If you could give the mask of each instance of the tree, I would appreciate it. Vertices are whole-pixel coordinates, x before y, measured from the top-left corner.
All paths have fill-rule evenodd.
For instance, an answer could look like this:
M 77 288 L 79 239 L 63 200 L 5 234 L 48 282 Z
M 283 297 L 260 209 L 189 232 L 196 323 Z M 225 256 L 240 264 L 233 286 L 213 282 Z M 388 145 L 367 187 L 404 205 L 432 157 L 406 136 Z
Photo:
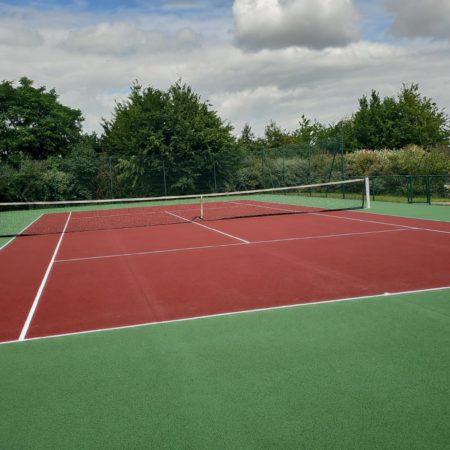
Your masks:
M 70 147 L 80 139 L 81 133 L 81 126 L 83 119 L 81 111 L 62 105 L 58 100 L 58 96 L 54 89 L 47 91 L 45 87 L 36 88 L 30 79 L 22 77 L 16 87 L 13 81 L 4 81 L 0 83 L 0 155 L 3 160 L 15 154 L 27 155 L 34 159 L 44 159 L 51 155 L 63 155 L 67 153 Z
M 67 155 L 63 158 L 49 158 L 49 160 L 56 160 L 58 169 L 69 175 L 73 181 L 69 195 L 70 199 L 90 199 L 108 196 L 112 196 L 111 192 L 110 179 L 104 180 L 102 176 L 102 169 L 107 171 L 110 169 L 107 159 L 98 152 L 98 137 L 93 133 L 92 135 L 85 135 L 72 147 Z
M 303 114 L 299 122 L 299 126 L 294 132 L 296 143 L 307 145 L 312 145 L 321 140 L 328 138 L 328 128 L 318 122 L 314 120 L 309 119 Z
M 449 138 L 449 131 L 447 117 L 443 111 L 439 110 L 435 102 L 428 98 L 421 95 L 417 83 L 409 86 L 404 85 L 397 97 L 386 97 L 382 99 L 377 91 L 372 90 L 370 98 L 364 95 L 359 101 L 359 110 L 353 115 L 353 132 L 358 148 L 376 149 L 389 148 L 398 149 L 410 144 L 428 146 L 447 143 Z
M 238 144 L 241 149 L 246 152 L 250 152 L 256 150 L 258 147 L 263 146 L 255 136 L 249 124 L 245 124 L 242 130 L 241 134 L 238 139 Z
M 240 158 L 236 141 L 231 134 L 232 128 L 230 124 L 225 124 L 215 111 L 211 110 L 209 104 L 201 101 L 200 97 L 187 85 L 178 81 L 165 92 L 151 87 L 145 88 L 135 82 L 131 87 L 131 92 L 127 100 L 117 103 L 112 119 L 103 121 L 104 133 L 102 139 L 103 149 L 111 156 L 117 158 L 121 182 L 131 184 L 135 194 L 184 193 L 204 191 L 215 189 L 218 179 L 223 180 L 233 175 Z
M 286 131 L 281 129 L 276 122 L 272 121 L 265 127 L 265 142 L 267 147 L 270 148 L 281 147 L 288 144 L 292 143 L 293 139 L 291 135 Z

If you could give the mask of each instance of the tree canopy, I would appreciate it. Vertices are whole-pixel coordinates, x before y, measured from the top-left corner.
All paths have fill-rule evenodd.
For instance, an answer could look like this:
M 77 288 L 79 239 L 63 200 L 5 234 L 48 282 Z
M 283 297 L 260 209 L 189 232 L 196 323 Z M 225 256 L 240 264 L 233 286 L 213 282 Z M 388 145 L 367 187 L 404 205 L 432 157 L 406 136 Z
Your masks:
M 64 155 L 69 151 L 71 146 L 81 138 L 81 126 L 83 119 L 81 111 L 63 105 L 58 101 L 58 97 L 54 89 L 47 91 L 45 87 L 34 87 L 32 80 L 22 77 L 16 86 L 12 81 L 4 81 L 0 83 L 0 154 L 3 159 L 16 155 L 25 155 L 37 159 L 44 159 L 52 155 Z
M 268 122 L 261 136 L 255 136 L 250 125 L 246 123 L 239 137 L 233 137 L 231 124 L 227 123 L 187 85 L 178 80 L 166 90 L 132 84 L 128 98 L 116 104 L 110 120 L 103 120 L 103 136 L 87 135 L 80 130 L 83 119 L 80 111 L 61 104 L 55 91 L 33 86 L 33 82 L 26 77 L 16 82 L 6 81 L 0 82 L 0 199 L 7 201 L 85 199 L 183 194 L 301 184 L 362 175 L 449 174 L 448 144 L 450 132 L 448 118 L 435 102 L 421 94 L 417 85 L 403 86 L 396 96 L 382 98 L 376 90 L 359 98 L 359 108 L 356 113 L 334 124 L 326 125 L 302 115 L 295 131 L 287 131 L 274 121 Z
M 431 99 L 421 95 L 417 83 L 409 86 L 403 85 L 397 97 L 386 97 L 382 99 L 377 91 L 372 90 L 370 97 L 364 96 L 359 99 L 359 109 L 353 117 L 351 125 L 356 144 L 358 148 L 377 149 L 387 148 L 396 149 L 401 148 L 409 144 L 414 144 L 424 146 L 436 145 L 448 141 L 449 133 L 446 115 Z
M 343 119 L 334 124 L 326 125 L 308 118 L 304 114 L 300 117 L 298 128 L 291 132 L 285 131 L 272 121 L 265 127 L 264 138 L 255 138 L 249 131 L 249 126 L 243 130 L 240 140 L 248 149 L 257 146 L 264 148 L 282 147 L 289 144 L 312 145 L 329 140 L 342 139 L 346 150 L 369 149 L 399 149 L 409 145 L 419 145 L 425 147 L 445 145 L 449 143 L 450 131 L 448 118 L 444 111 L 439 109 L 436 103 L 431 99 L 421 94 L 416 83 L 409 86 L 404 85 L 396 96 L 381 98 L 379 92 L 372 90 L 370 96 L 364 95 L 359 99 L 359 110 L 351 116 Z
M 189 86 L 178 81 L 165 91 L 150 87 L 144 88 L 136 83 L 131 86 L 131 92 L 127 100 L 116 105 L 112 119 L 103 121 L 104 134 L 102 141 L 103 148 L 112 156 L 117 158 L 123 174 L 122 178 L 134 184 L 137 193 L 145 194 L 155 180 L 161 181 L 163 176 L 170 191 L 184 193 L 205 190 L 215 181 L 211 179 L 211 174 L 215 171 L 220 174 L 231 173 L 239 162 L 239 153 L 236 141 L 231 133 L 232 127 L 224 122 Z

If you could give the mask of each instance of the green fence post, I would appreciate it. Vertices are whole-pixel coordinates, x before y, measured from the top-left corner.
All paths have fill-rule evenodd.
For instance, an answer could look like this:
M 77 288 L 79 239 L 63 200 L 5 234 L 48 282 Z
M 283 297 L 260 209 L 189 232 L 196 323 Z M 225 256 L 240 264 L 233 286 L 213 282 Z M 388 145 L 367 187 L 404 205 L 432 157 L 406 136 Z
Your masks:
M 112 158 L 111 155 L 108 159 L 109 163 L 109 169 L 110 187 L 110 198 L 112 199 L 114 198 L 113 183 L 112 163 Z
M 213 192 L 218 192 L 217 187 L 217 183 L 216 168 L 216 164 L 214 159 L 213 161 L 213 171 L 214 183 L 214 187 L 215 191 Z
M 407 199 L 408 203 L 413 203 L 413 189 L 412 176 L 410 175 L 406 175 L 407 191 Z
M 308 147 L 308 183 L 311 183 L 311 145 L 309 142 Z
M 165 196 L 167 196 L 167 188 L 166 177 L 166 173 L 164 159 L 162 161 L 163 176 L 163 180 L 164 190 Z
M 429 175 L 426 175 L 425 181 L 426 189 L 426 193 L 427 203 L 430 204 L 431 204 L 431 190 L 430 179 Z

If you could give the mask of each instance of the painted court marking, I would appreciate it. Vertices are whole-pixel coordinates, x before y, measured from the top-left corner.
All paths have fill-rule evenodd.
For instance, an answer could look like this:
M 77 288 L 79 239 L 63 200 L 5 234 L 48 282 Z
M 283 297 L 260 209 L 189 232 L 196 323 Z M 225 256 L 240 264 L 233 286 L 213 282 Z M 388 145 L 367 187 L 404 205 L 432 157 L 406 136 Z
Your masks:
M 428 228 L 411 226 L 398 224 L 387 222 L 368 219 L 356 218 L 324 213 L 325 212 L 308 212 L 308 214 L 348 220 L 370 223 L 374 223 L 405 228 L 413 230 L 418 230 L 434 232 L 446 234 L 450 234 L 450 231 L 432 229 Z M 255 204 L 251 203 L 250 205 L 264 209 L 269 209 L 290 212 L 294 213 L 297 212 L 302 212 L 294 209 L 281 208 Z M 414 218 L 404 218 L 411 220 L 417 220 Z M 233 202 L 242 205 L 245 203 Z M 245 205 L 249 205 L 246 202 Z M 421 220 L 426 220 L 425 218 Z M 437 222 L 442 222 L 441 220 Z
M 335 234 L 325 235 L 285 238 L 266 240 L 252 241 L 248 241 L 236 243 L 208 245 L 204 246 L 184 247 L 172 249 L 153 250 L 138 252 L 123 253 L 85 257 L 61 259 L 54 262 L 59 263 L 113 258 L 143 255 L 167 253 L 173 253 L 189 251 L 239 246 L 248 244 L 253 245 L 305 240 L 322 239 L 340 237 L 347 237 L 395 232 L 408 231 L 416 231 L 405 228 L 401 229 L 396 227 L 396 229 L 376 230 L 377 231 L 358 232 Z
M 208 319 L 260 312 L 265 312 L 318 305 L 325 305 L 335 303 L 350 301 L 368 300 L 372 299 L 398 295 L 398 296 L 423 293 L 450 289 L 450 286 L 444 286 L 442 287 L 437 287 L 424 289 L 395 292 L 388 292 L 363 296 L 351 297 L 334 299 L 317 301 L 312 301 L 305 303 L 292 304 L 246 310 L 237 311 L 184 318 L 155 322 L 150 322 L 138 324 L 98 329 L 67 333 L 24 339 L 0 342 L 0 345 L 9 344 L 13 344 L 21 342 L 27 342 L 66 337 L 111 331 L 131 329 L 149 326 L 153 326 L 191 321 Z
M 372 220 L 362 219 L 343 216 L 339 216 L 330 214 L 320 213 L 310 213 L 316 215 L 337 218 L 346 220 L 350 220 L 363 222 L 370 223 L 374 223 L 386 225 L 395 226 L 401 227 L 413 230 L 427 231 L 446 234 L 450 234 L 450 231 L 432 229 L 428 228 L 421 227 L 417 227 L 405 225 L 395 224 L 387 222 Z
M 72 213 L 69 213 L 64 227 L 55 249 L 39 288 L 34 300 L 31 308 L 29 312 L 26 320 L 19 337 L 19 341 L 24 340 L 28 331 L 31 322 L 40 299 L 48 278 L 52 268 L 55 261 L 56 256 L 59 249 L 69 222 Z
M 166 213 L 173 216 L 183 220 L 186 222 L 191 223 L 204 228 L 214 231 L 218 233 L 234 239 L 242 242 L 248 244 L 251 242 L 249 241 L 244 239 L 224 232 L 222 231 L 209 226 L 192 221 L 169 211 L 166 211 Z
M 12 242 L 26 230 L 31 226 L 39 219 L 45 214 L 40 214 L 39 216 L 34 219 L 31 223 L 26 226 L 18 233 L 8 241 L 2 246 L 1 245 L 0 250 L 4 249 L 7 246 Z
M 333 238 L 407 231 L 428 231 L 446 234 L 450 234 L 450 231 L 438 230 L 373 220 L 315 212 L 309 212 L 314 215 L 361 222 L 380 224 L 396 228 L 374 231 L 358 232 L 312 236 L 297 237 L 277 239 L 254 241 L 250 241 L 196 221 L 187 219 L 173 212 L 165 210 L 160 212 L 170 215 L 185 222 L 200 226 L 238 241 L 233 243 L 150 251 L 130 253 L 125 253 L 57 260 L 57 256 L 70 221 L 75 219 L 70 211 L 62 231 L 31 307 L 18 339 L 13 341 L 0 342 L 0 344 L 23 341 L 90 333 L 109 330 L 132 328 L 148 325 L 160 324 L 232 315 L 245 313 L 289 308 L 309 305 L 379 297 L 383 295 L 406 294 L 448 289 L 450 286 L 432 288 L 420 290 L 375 294 L 364 296 L 325 300 L 321 301 L 261 308 L 200 316 L 156 322 L 145 323 L 61 334 L 27 339 L 27 334 L 51 272 L 55 263 L 98 259 L 162 253 L 170 253 L 210 249 L 252 244 L 274 243 L 290 241 Z M 259 208 L 298 213 L 298 210 L 272 207 L 249 203 L 229 202 L 240 206 L 245 205 Z M 23 232 L 42 216 L 42 214 L 21 231 Z M 0 250 L 8 245 L 13 239 L 0 247 Z

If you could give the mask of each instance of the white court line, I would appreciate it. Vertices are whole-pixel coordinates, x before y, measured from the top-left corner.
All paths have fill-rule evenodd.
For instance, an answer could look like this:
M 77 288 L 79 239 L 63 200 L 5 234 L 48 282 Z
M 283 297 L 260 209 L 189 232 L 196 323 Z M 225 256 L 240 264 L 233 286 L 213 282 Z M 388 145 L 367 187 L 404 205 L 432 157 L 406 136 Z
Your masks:
M 196 225 L 213 231 L 226 236 L 242 242 L 248 244 L 251 242 L 249 241 L 244 239 L 224 232 L 209 226 L 195 222 L 173 213 L 169 211 L 164 211 L 168 214 L 183 220 L 183 221 L 194 224 Z
M 38 341 L 57 338 L 90 334 L 104 332 L 131 329 L 177 323 L 199 320 L 209 319 L 232 316 L 251 313 L 264 312 L 304 307 L 318 306 L 336 303 L 351 301 L 367 300 L 399 295 L 397 296 L 423 293 L 450 289 L 450 286 L 439 287 L 415 290 L 392 292 L 388 292 L 361 296 L 324 300 L 316 301 L 312 300 L 305 303 L 300 303 L 253 309 L 198 316 L 169 320 L 154 322 L 149 322 L 138 324 L 112 327 L 60 334 L 38 337 L 29 338 L 24 340 L 15 340 L 0 342 L 0 345 L 11 344 L 22 342 Z
M 63 238 L 69 222 L 71 215 L 71 211 L 68 215 L 66 222 L 60 237 L 54 251 L 51 259 L 41 283 L 32 305 L 19 337 L 19 341 L 24 340 L 28 331 L 31 322 L 40 299 L 48 278 L 54 263 L 55 259 Z
M 26 226 L 18 233 L 8 241 L 2 246 L 0 247 L 0 251 L 10 244 L 12 242 L 26 230 L 44 215 L 43 213 L 42 213 L 29 224 Z
M 157 250 L 137 252 L 124 253 L 86 257 L 72 258 L 56 260 L 55 263 L 73 262 L 80 261 L 90 260 L 105 259 L 121 257 L 136 256 L 153 254 L 168 253 L 173 253 L 194 250 L 199 250 L 212 248 L 216 248 L 236 246 L 240 246 L 246 243 L 237 242 L 239 243 L 223 244 L 219 244 L 203 246 L 199 246 L 179 248 L 171 249 Z
M 445 220 L 429 218 L 413 217 L 403 216 L 393 215 L 395 214 L 381 213 L 373 210 L 367 209 L 365 209 L 365 213 L 367 213 L 375 215 L 380 215 L 392 217 L 397 218 L 411 219 L 413 220 L 428 221 L 445 223 L 449 223 L 449 220 Z
M 368 235 L 386 233 L 393 232 L 412 231 L 408 229 L 399 229 L 397 228 L 395 229 L 377 230 L 373 231 L 359 232 L 355 232 L 325 235 L 313 236 L 299 237 L 279 239 L 268 240 L 264 240 L 253 242 L 256 243 L 273 243 L 287 241 L 302 240 L 321 239 L 339 237 L 348 237 L 364 235 Z
M 153 250 L 138 252 L 123 253 L 88 257 L 71 258 L 58 260 L 54 261 L 57 263 L 103 259 L 143 255 L 180 252 L 197 250 L 210 249 L 247 245 L 246 241 L 238 243 L 209 245 L 203 246 L 186 247 L 171 249 Z M 248 245 L 254 245 L 268 243 L 275 243 L 306 240 L 321 239 L 339 237 L 346 237 L 355 236 L 376 234 L 393 232 L 412 231 L 408 229 L 397 229 L 378 230 L 374 231 L 334 234 L 326 235 L 308 236 L 276 239 L 255 241 L 248 242 Z
M 381 221 L 362 219 L 336 215 L 332 214 L 320 213 L 310 213 L 316 215 L 342 219 L 346 220 L 350 220 L 363 222 L 370 223 L 374 223 L 393 226 L 402 227 L 407 229 L 433 232 L 446 234 L 450 234 L 450 231 L 439 230 L 421 227 L 417 227 L 397 224 Z
M 386 225 L 399 227 L 414 230 L 418 230 L 434 232 L 448 234 L 450 234 L 450 231 L 439 230 L 421 227 L 417 227 L 387 222 L 368 219 L 352 218 L 353 217 L 340 216 L 333 214 L 329 214 L 322 212 L 306 212 L 307 214 L 343 219 L 369 223 L 373 223 Z M 276 207 L 272 207 L 250 203 L 245 203 L 247 205 L 258 207 L 264 209 L 270 209 L 288 212 L 296 213 L 302 213 L 302 211 L 290 209 Z M 400 215 L 399 218 L 410 220 L 415 220 L 415 218 L 401 217 Z M 244 203 L 234 202 L 235 203 L 243 205 Z M 391 217 L 397 217 L 396 215 Z M 421 220 L 427 220 L 426 218 Z

